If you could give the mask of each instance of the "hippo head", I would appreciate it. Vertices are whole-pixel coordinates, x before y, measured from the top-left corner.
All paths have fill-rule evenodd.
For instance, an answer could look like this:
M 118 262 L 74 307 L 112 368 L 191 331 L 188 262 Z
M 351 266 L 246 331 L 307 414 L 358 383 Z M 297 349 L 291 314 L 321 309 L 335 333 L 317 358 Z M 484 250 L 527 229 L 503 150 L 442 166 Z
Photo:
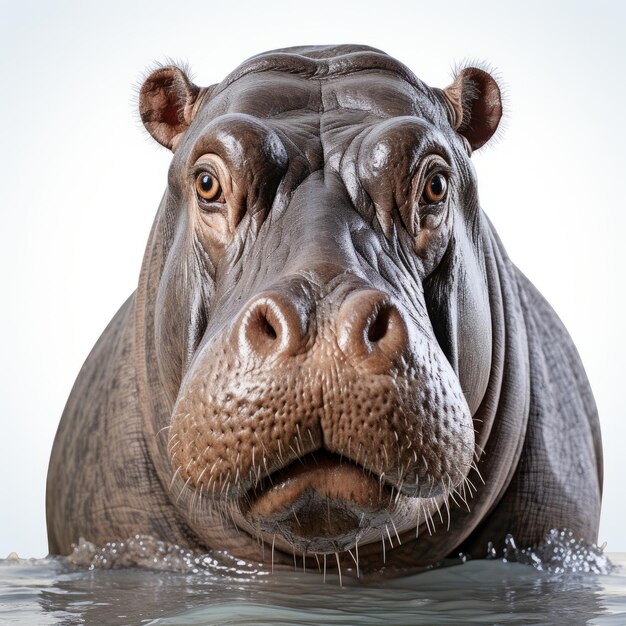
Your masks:
M 448 499 L 464 500 L 471 490 L 466 481 L 479 451 L 477 412 L 488 386 L 493 339 L 479 223 L 481 218 L 470 155 L 494 134 L 501 116 L 500 92 L 493 78 L 482 69 L 464 68 L 448 89 L 431 89 L 393 58 L 366 46 L 283 49 L 251 58 L 215 87 L 199 88 L 177 66 L 160 67 L 147 78 L 140 91 L 140 116 L 153 138 L 174 152 L 168 184 L 151 236 L 142 271 L 140 342 L 145 349 L 143 393 L 149 395 L 150 456 L 191 536 L 207 547 L 229 549 L 242 557 L 261 558 L 264 546 L 272 546 L 272 559 L 352 551 L 354 547 L 382 563 L 381 537 L 393 543 L 416 533 Z

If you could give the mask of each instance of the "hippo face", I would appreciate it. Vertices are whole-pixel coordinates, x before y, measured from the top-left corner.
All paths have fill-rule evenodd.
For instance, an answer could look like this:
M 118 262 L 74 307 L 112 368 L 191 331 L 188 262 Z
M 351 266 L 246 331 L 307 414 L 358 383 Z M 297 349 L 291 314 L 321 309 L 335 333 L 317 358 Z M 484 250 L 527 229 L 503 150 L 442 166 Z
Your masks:
M 154 396 L 153 431 L 166 430 L 170 435 L 153 455 L 162 480 L 172 487 L 172 500 L 192 531 L 208 546 L 219 547 L 220 524 L 285 553 L 334 553 L 379 542 L 381 535 L 412 533 L 449 498 L 469 496 L 466 480 L 478 451 L 473 420 L 488 383 L 492 349 L 491 319 L 477 222 L 479 210 L 471 154 L 492 136 L 502 115 L 498 87 L 486 71 L 466 68 L 445 91 L 428 87 L 392 58 L 366 47 L 337 47 L 272 52 L 250 59 L 217 86 L 200 90 L 176 67 L 160 67 L 144 82 L 140 97 L 141 118 L 154 138 L 174 152 L 166 191 L 153 236 L 155 252 L 143 269 L 152 279 L 147 365 Z

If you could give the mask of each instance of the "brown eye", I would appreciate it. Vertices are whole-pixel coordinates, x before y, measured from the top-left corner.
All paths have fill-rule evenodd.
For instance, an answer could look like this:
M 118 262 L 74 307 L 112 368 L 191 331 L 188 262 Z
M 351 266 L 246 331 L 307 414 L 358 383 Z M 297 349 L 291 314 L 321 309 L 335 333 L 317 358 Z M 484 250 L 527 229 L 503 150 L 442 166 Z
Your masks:
M 442 173 L 436 173 L 427 178 L 422 196 L 423 200 L 426 204 L 433 204 L 441 202 L 445 198 L 447 190 L 447 179 Z
M 206 172 L 201 172 L 196 179 L 196 191 L 199 198 L 205 202 L 223 202 L 223 196 L 221 187 L 219 181 L 216 176 Z

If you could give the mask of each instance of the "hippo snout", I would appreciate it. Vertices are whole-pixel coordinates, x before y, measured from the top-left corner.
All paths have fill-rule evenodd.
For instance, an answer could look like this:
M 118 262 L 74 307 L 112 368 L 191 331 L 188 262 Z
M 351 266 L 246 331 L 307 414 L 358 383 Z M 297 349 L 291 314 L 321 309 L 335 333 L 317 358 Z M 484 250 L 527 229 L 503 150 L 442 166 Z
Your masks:
M 474 448 L 474 434 L 470 412 L 455 375 L 432 336 L 391 295 L 349 276 L 329 290 L 319 276 L 312 282 L 286 280 L 251 297 L 230 323 L 206 339 L 186 376 L 172 415 L 170 454 L 173 470 L 198 497 L 203 494 L 236 509 L 243 527 L 253 532 L 276 534 L 303 550 L 326 552 L 345 548 L 390 522 L 403 525 L 417 523 L 409 511 L 425 507 L 423 500 L 443 497 L 460 484 L 470 470 Z M 319 536 L 309 537 L 312 523 L 319 529 Z

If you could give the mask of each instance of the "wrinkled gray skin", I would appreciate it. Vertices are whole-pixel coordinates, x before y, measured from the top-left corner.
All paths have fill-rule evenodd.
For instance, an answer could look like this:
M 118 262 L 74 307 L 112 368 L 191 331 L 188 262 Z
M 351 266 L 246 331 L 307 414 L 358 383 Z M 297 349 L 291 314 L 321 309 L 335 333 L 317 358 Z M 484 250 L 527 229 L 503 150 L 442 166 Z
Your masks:
M 225 549 L 242 558 L 280 565 L 331 554 L 328 566 L 352 567 L 357 554 L 361 574 L 397 575 L 415 570 L 461 550 L 482 557 L 490 539 L 497 545 L 511 532 L 522 546 L 538 541 L 550 527 L 567 527 L 588 541 L 596 541 L 602 485 L 601 443 L 596 409 L 579 357 L 565 329 L 544 299 L 511 262 L 479 204 L 471 153 L 491 138 L 502 115 L 497 83 L 484 71 L 466 67 L 446 90 L 431 89 L 386 54 L 360 45 L 279 50 L 250 59 L 218 85 L 200 90 L 176 67 L 161 68 L 148 77 L 139 95 L 142 120 L 154 138 L 174 152 L 168 184 L 148 241 L 138 288 L 114 317 L 83 366 L 70 397 L 56 437 L 48 474 L 47 514 L 50 553 L 68 553 L 80 536 L 97 543 L 143 533 L 199 550 Z M 220 187 L 207 201 L 198 185 L 203 176 Z M 435 177 L 448 183 L 442 198 L 430 193 Z

